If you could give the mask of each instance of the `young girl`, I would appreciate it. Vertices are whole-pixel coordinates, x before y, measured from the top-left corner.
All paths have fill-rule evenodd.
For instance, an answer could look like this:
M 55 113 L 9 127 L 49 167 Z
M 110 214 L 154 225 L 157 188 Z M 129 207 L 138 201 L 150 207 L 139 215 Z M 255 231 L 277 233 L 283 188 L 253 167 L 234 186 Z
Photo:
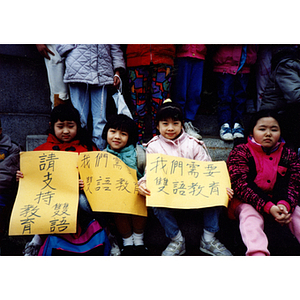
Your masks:
M 183 128 L 183 113 L 179 106 L 168 99 L 162 104 L 157 113 L 157 128 L 160 134 L 152 139 L 147 145 L 147 153 L 158 153 L 187 158 L 189 159 L 205 161 L 212 161 L 203 142 L 187 134 Z M 215 237 L 215 233 L 219 230 L 219 215 L 222 207 L 203 208 L 204 224 L 204 229 L 202 237 L 200 241 L 200 250 L 211 255 L 232 255 Z M 162 254 L 164 256 L 170 256 L 181 255 L 185 253 L 185 240 L 174 216 L 172 209 L 166 208 L 153 207 L 154 213 L 159 220 L 165 231 L 166 236 L 172 240 Z M 139 182 L 139 191 L 142 196 L 150 195 L 150 191 L 146 187 L 146 175 Z M 233 196 L 231 188 L 226 190 L 230 198 Z
M 264 219 L 268 214 L 274 217 L 274 221 L 284 225 L 288 225 L 291 231 L 300 243 L 300 209 L 298 205 L 300 186 L 300 162 L 295 152 L 290 149 L 285 147 L 285 143 L 282 139 L 278 117 L 273 111 L 260 111 L 254 117 L 250 125 L 250 134 L 246 143 L 236 146 L 231 152 L 227 162 L 233 190 L 236 196 L 231 202 L 229 209 L 230 213 L 239 220 L 240 230 L 243 242 L 247 248 L 246 255 L 270 255 L 267 247 L 268 241 L 264 229 Z
M 138 140 L 138 131 L 136 123 L 130 118 L 121 114 L 112 117 L 105 126 L 103 131 L 102 138 L 107 141 L 106 151 L 117 156 L 119 158 L 129 167 L 136 170 L 138 179 L 140 179 L 143 175 L 144 171 L 139 168 L 139 163 L 137 159 L 136 144 Z M 115 223 L 123 241 L 123 247 L 121 251 L 121 255 L 147 255 L 147 249 L 144 245 L 143 236 L 144 238 L 144 230 L 146 223 L 146 217 L 135 215 L 116 213 L 114 215 Z M 137 147 L 141 147 L 138 144 Z
M 81 128 L 80 121 L 80 117 L 78 111 L 70 104 L 60 104 L 53 109 L 51 113 L 50 130 L 46 143 L 43 144 L 34 149 L 34 151 L 52 150 L 59 151 L 69 151 L 78 153 L 89 151 L 96 151 L 97 149 L 93 142 L 89 139 L 85 130 Z M 39 235 L 35 235 L 30 243 L 26 244 L 24 252 L 25 256 L 37 255 L 40 248 L 44 241 L 44 237 Z M 91 210 L 83 190 L 84 186 L 83 181 L 79 179 L 80 194 L 79 195 L 79 202 L 80 208 L 90 213 Z M 23 173 L 21 171 L 17 171 L 17 180 L 24 177 Z

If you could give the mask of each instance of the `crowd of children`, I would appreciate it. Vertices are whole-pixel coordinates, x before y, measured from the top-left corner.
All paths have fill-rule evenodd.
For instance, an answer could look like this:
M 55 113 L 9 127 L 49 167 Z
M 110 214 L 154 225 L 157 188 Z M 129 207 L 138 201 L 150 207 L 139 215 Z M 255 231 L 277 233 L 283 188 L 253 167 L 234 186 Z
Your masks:
M 47 67 L 52 106 L 49 134 L 47 142 L 34 150 L 70 151 L 79 153 L 89 151 L 105 151 L 118 157 L 129 167 L 137 171 L 138 193 L 146 198 L 152 194 L 147 185 L 146 154 L 156 153 L 203 161 L 212 161 L 199 130 L 194 125 L 195 117 L 200 106 L 204 65 L 208 47 L 203 45 L 127 45 L 126 51 L 119 45 L 37 45 L 39 51 L 45 58 L 46 64 L 51 65 L 54 56 L 58 56 L 59 63 L 63 63 L 63 72 L 59 71 L 63 89 L 68 87 L 68 91 L 54 90 L 51 84 L 51 67 Z M 242 240 L 247 249 L 246 255 L 270 255 L 267 236 L 264 232 L 264 219 L 273 216 L 273 222 L 288 226 L 300 243 L 300 212 L 298 204 L 300 194 L 300 163 L 296 150 L 287 147 L 282 133 L 281 115 L 272 110 L 262 110 L 254 113 L 247 135 L 243 125 L 243 116 L 248 98 L 247 89 L 251 67 L 255 65 L 259 49 L 258 45 L 221 45 L 211 48 L 218 100 L 218 124 L 222 141 L 236 141 L 227 161 L 231 184 L 226 190 L 229 200 L 228 217 L 238 220 Z M 84 226 L 80 212 L 89 219 L 96 219 L 104 227 L 111 245 L 111 255 L 148 255 L 149 251 L 144 243 L 144 236 L 147 217 L 123 213 L 99 214 L 92 211 L 84 191 L 85 182 L 79 179 L 79 225 Z M 0 221 L 4 220 L 5 207 L 11 207 L 15 196 L 14 183 L 24 177 L 19 167 L 19 149 L 0 129 L 0 169 L 1 173 L 0 188 Z M 162 253 L 163 256 L 177 256 L 186 253 L 185 237 L 178 224 L 175 213 L 181 210 L 164 207 L 147 207 L 153 211 L 170 242 Z M 231 252 L 214 236 L 219 230 L 219 219 L 222 208 L 218 206 L 200 209 L 203 220 L 203 233 L 199 240 L 200 251 L 216 256 L 232 256 Z M 114 114 L 106 118 L 107 86 L 118 87 L 127 67 L 130 100 L 128 104 L 132 111 L 133 119 L 127 116 Z M 46 238 L 42 235 L 35 235 L 24 249 L 24 255 L 37 255 Z M 259 103 L 255 105 L 255 110 L 260 108 L 265 84 L 261 83 L 258 97 Z M 269 50 L 268 62 L 260 57 L 260 68 L 271 61 Z M 6 221 L 1 226 L 0 233 L 5 232 Z M 145 125 L 149 119 L 150 129 Z

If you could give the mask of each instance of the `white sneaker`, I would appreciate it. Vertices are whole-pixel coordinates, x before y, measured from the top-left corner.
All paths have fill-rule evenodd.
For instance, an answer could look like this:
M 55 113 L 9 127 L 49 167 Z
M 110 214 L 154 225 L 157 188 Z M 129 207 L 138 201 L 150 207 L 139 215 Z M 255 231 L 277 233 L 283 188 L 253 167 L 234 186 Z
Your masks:
M 202 139 L 202 137 L 199 133 L 199 129 L 193 126 L 192 122 L 190 120 L 189 122 L 185 122 L 184 125 L 185 132 L 190 135 L 198 139 Z
M 162 256 L 178 256 L 182 255 L 186 252 L 185 247 L 185 239 L 182 240 L 184 241 L 171 241 L 167 247 L 162 253 Z
M 31 242 L 26 243 L 25 248 L 23 251 L 23 255 L 26 256 L 37 256 L 39 251 L 41 247 L 41 245 L 35 243 L 31 241 Z
M 225 141 L 232 141 L 233 139 L 233 137 L 231 129 L 228 123 L 224 123 L 221 127 L 220 132 L 220 138 Z
M 233 136 L 234 140 L 236 138 L 244 138 L 244 130 L 242 126 L 238 123 L 236 123 L 235 122 L 234 127 L 232 131 Z
M 209 242 L 204 241 L 203 236 L 202 237 L 200 241 L 200 250 L 205 253 L 214 256 L 232 256 L 232 253 L 217 239 L 215 237 Z

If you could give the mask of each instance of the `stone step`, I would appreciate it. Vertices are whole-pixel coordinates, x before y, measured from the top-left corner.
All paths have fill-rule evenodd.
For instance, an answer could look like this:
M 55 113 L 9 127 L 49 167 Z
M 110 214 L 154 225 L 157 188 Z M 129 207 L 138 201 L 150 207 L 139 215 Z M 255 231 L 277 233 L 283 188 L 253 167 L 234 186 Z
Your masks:
M 213 161 L 222 161 L 222 160 L 226 161 L 229 154 L 233 146 L 233 142 L 225 142 L 214 136 L 205 136 L 204 135 L 203 140 L 208 149 L 210 155 Z M 27 135 L 26 140 L 26 151 L 32 151 L 38 146 L 46 142 L 47 138 L 47 135 Z

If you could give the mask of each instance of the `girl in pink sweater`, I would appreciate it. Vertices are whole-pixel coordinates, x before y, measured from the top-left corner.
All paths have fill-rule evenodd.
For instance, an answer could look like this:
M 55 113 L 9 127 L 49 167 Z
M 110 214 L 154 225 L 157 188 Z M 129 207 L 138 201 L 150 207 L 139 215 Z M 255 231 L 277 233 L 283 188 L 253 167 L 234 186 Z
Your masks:
M 160 107 L 156 115 L 157 128 L 160 134 L 151 139 L 147 145 L 147 153 L 159 153 L 196 160 L 207 161 L 212 161 L 203 142 L 187 134 L 182 127 L 184 123 L 182 110 L 178 104 L 171 102 L 168 98 Z M 215 234 L 219 229 L 219 215 L 222 207 L 211 207 L 203 209 L 204 229 L 200 242 L 200 250 L 205 253 L 212 255 L 223 256 L 227 256 L 232 255 L 218 239 L 216 239 Z M 170 243 L 162 253 L 163 256 L 171 256 L 182 255 L 186 252 L 185 245 L 185 240 L 174 216 L 174 209 L 157 207 L 153 207 L 154 213 L 160 222 L 165 231 L 166 236 L 171 239 Z M 139 180 L 139 193 L 144 196 L 150 195 L 150 191 L 146 187 L 146 175 Z M 233 194 L 231 189 L 226 189 L 230 199 Z

